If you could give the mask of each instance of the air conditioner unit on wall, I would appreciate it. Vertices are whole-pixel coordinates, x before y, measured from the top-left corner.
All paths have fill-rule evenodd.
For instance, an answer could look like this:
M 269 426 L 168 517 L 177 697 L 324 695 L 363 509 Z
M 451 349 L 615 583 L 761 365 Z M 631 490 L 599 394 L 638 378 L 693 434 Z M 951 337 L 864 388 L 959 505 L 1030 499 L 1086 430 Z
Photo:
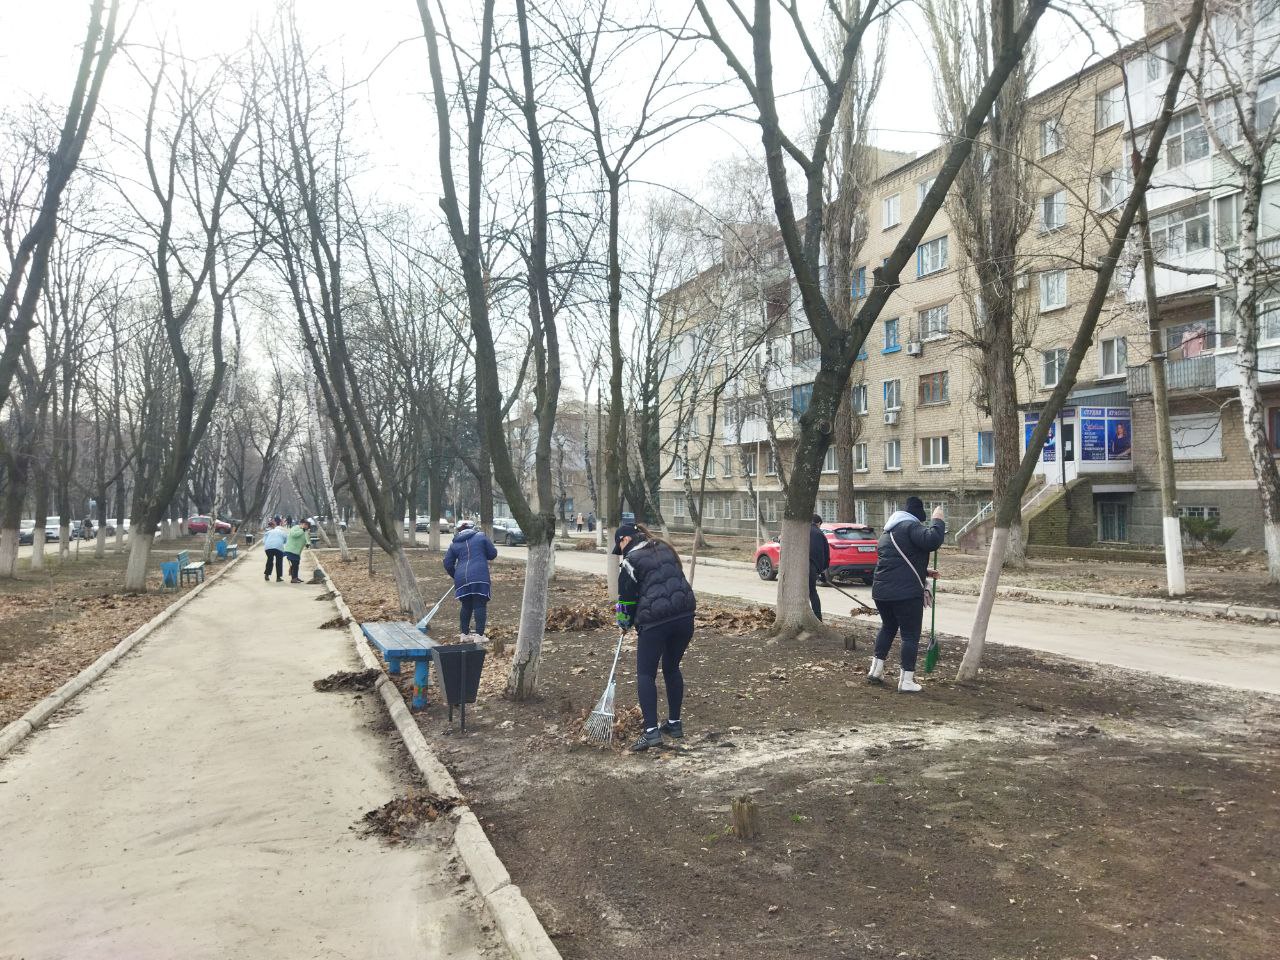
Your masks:
M 922 341 L 914 340 L 907 343 L 907 354 L 911 356 L 922 356 Z
M 895 426 L 898 424 L 899 416 L 899 412 L 896 410 L 889 410 L 884 412 L 884 422 L 886 425 Z

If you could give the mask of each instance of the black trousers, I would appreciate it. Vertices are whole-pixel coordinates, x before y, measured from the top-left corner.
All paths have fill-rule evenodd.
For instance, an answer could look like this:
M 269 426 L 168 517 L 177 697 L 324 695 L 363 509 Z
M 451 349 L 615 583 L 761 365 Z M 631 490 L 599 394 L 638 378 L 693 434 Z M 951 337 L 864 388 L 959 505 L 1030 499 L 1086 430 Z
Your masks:
M 904 671 L 915 671 L 924 608 L 923 596 L 899 601 L 874 601 L 883 622 L 876 640 L 874 656 L 882 660 L 887 658 L 896 634 L 901 633 L 901 666 Z
M 264 574 L 269 577 L 272 572 L 273 565 L 274 565 L 276 578 L 281 580 L 283 573 L 284 552 L 275 548 L 269 548 L 265 550 L 266 556 L 266 563 Z
M 284 553 L 289 561 L 290 580 L 295 580 L 299 579 L 300 554 L 290 553 Z
M 685 682 L 679 664 L 693 636 L 694 619 L 691 615 L 685 618 L 640 630 L 637 637 L 637 691 L 646 729 L 657 727 L 657 694 L 656 675 L 660 663 L 663 671 L 668 707 L 668 718 L 674 721 L 680 719 Z
M 809 597 L 812 609 L 814 614 L 818 620 L 822 621 L 822 613 L 820 600 L 817 589 L 817 584 L 821 576 L 810 573 L 809 582 Z
M 484 635 L 487 618 L 487 605 L 489 598 L 479 595 L 471 595 L 459 598 L 460 608 L 460 631 L 463 635 L 470 633 L 470 624 L 474 615 L 475 632 L 480 635 Z

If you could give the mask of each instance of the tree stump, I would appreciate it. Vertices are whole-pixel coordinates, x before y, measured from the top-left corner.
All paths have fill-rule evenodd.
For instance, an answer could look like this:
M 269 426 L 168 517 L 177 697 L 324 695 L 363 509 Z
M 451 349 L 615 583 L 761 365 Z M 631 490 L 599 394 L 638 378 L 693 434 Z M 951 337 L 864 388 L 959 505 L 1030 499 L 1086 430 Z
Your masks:
M 856 651 L 857 647 L 857 639 L 855 633 L 849 632 L 844 635 L 844 649 L 847 651 Z M 851 614 L 855 613 L 857 611 L 851 611 Z
M 755 838 L 759 832 L 758 812 L 754 803 L 746 797 L 742 797 L 732 800 L 731 807 L 732 829 L 735 836 L 743 840 L 750 840 Z

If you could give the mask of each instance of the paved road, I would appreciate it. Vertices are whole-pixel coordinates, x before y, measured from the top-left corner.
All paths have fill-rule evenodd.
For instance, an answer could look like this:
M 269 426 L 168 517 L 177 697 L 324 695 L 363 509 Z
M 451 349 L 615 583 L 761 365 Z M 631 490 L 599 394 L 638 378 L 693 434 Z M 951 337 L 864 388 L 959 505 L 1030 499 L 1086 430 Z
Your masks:
M 469 890 L 446 861 L 450 851 L 434 844 L 388 847 L 348 829 L 366 812 L 402 792 L 390 740 L 368 726 L 381 712 L 380 700 L 314 692 L 312 680 L 357 664 L 347 631 L 315 629 L 333 612 L 312 587 L 262 582 L 259 555 L 250 555 L 69 706 L 57 719 L 0 762 L 0 957 L 30 960 L 131 958 L 455 958 L 502 957 Z
M 990 641 L 1182 679 L 1280 694 L 1280 627 L 1237 623 L 1218 623 L 1202 619 L 1001 600 L 996 604 L 988 635 Z M 695 575 L 696 591 L 773 605 L 778 585 L 761 581 L 752 569 L 700 565 Z M 938 606 L 938 628 L 941 633 L 967 637 L 971 629 L 978 598 L 944 593 Z M 580 571 L 604 574 L 604 557 L 600 554 L 559 551 L 557 566 Z M 854 605 L 832 589 L 821 589 L 820 596 L 825 609 L 844 614 Z M 844 588 L 870 605 L 869 587 Z M 524 559 L 525 549 L 500 547 L 500 555 Z

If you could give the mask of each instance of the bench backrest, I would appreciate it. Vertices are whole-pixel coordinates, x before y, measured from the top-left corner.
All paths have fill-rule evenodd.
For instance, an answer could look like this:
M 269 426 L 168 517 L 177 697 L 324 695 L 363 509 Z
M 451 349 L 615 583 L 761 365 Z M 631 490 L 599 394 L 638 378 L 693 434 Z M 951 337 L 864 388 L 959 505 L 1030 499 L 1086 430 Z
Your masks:
M 182 551 L 177 554 L 177 562 L 180 567 L 187 565 L 189 561 L 189 553 L 186 551 Z

